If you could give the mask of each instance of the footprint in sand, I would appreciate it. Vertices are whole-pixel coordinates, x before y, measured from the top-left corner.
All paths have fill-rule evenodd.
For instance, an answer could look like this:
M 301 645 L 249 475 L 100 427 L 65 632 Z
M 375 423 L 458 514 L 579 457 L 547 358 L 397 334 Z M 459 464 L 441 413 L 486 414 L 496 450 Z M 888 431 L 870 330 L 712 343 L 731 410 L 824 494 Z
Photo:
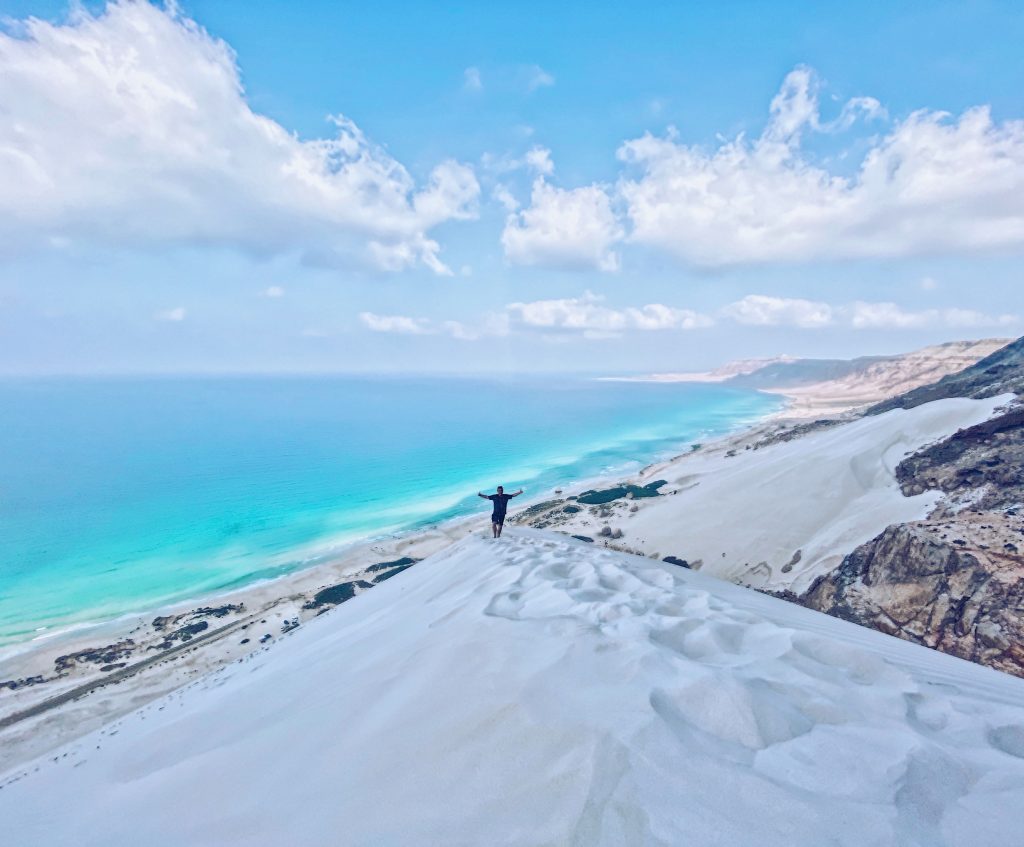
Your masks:
M 988 742 L 995 748 L 1011 756 L 1024 759 L 1024 726 L 1016 725 L 1009 725 L 990 729 L 987 735 Z

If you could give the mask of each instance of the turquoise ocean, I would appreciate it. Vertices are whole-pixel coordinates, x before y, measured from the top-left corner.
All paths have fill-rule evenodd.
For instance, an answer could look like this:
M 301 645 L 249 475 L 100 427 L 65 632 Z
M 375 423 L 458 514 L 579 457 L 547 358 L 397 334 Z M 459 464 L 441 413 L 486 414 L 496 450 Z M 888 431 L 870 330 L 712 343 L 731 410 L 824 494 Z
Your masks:
M 604 474 L 624 473 L 751 422 L 781 407 L 776 397 L 713 385 L 639 383 L 570 378 L 489 380 L 456 378 L 224 377 L 219 378 L 15 379 L 0 381 L 0 645 L 30 639 L 70 625 L 101 620 L 277 576 L 314 564 L 356 541 L 409 530 L 485 509 L 474 493 L 501 484 L 535 499 L 558 486 Z

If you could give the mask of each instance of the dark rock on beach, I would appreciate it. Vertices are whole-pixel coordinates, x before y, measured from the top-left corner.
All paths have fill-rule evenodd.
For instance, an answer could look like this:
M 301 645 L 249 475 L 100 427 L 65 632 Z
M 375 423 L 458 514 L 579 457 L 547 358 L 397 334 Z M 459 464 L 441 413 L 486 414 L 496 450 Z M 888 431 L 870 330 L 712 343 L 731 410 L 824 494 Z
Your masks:
M 671 564 L 686 568 L 690 568 L 690 565 L 687 560 L 670 555 L 670 556 L 663 557 L 662 561 Z
M 46 678 L 40 675 L 18 679 L 6 680 L 0 681 L 0 688 L 6 688 L 13 691 L 22 688 L 46 682 Z
M 558 500 L 550 500 L 535 504 L 523 510 L 516 515 L 515 520 L 518 523 L 524 523 L 538 517 L 560 505 L 564 501 Z
M 58 657 L 55 661 L 55 669 L 58 675 L 63 675 L 84 664 L 108 665 L 130 657 L 136 645 L 133 639 L 125 639 L 114 644 L 96 648 L 89 648 Z
M 223 618 L 229 614 L 242 612 L 245 608 L 244 604 L 225 604 L 214 607 L 200 607 L 189 612 L 165 616 L 159 616 L 153 619 L 152 626 L 157 632 L 162 632 L 184 620 L 194 621 L 208 617 Z
M 229 614 L 244 611 L 245 607 L 244 604 L 226 604 L 215 607 L 201 607 L 195 610 L 191 614 L 192 617 L 209 617 L 222 618 Z

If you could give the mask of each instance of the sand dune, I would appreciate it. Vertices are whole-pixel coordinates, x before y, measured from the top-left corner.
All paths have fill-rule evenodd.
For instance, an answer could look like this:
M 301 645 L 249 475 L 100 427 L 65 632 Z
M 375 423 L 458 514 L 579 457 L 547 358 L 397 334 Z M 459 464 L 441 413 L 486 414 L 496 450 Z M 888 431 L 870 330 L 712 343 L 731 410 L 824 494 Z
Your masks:
M 27 768 L 2 784 L 0 810 L 6 838 L 22 847 L 61 844 L 96 845 L 447 844 L 716 844 L 720 845 L 1011 844 L 1019 837 L 1016 798 L 1024 786 L 1024 682 L 689 571 L 530 530 L 515 530 L 500 542 L 470 537 L 287 637 L 275 650 L 232 665 Z
M 849 551 L 880 533 L 887 525 L 924 518 L 941 496 L 937 491 L 905 498 L 892 472 L 904 455 L 990 417 L 994 410 L 1011 399 L 1009 395 L 985 400 L 949 399 L 857 420 L 757 449 L 742 449 L 741 442 L 729 442 L 647 468 L 634 480 L 640 484 L 660 479 L 667 480 L 660 497 L 634 501 L 622 499 L 603 507 L 590 507 L 564 517 L 556 526 L 566 532 L 596 537 L 604 525 L 623 532 L 616 545 L 645 555 L 676 556 L 715 576 L 758 588 L 804 590 L 817 575 L 835 568 Z M 743 446 L 759 444 L 754 435 Z

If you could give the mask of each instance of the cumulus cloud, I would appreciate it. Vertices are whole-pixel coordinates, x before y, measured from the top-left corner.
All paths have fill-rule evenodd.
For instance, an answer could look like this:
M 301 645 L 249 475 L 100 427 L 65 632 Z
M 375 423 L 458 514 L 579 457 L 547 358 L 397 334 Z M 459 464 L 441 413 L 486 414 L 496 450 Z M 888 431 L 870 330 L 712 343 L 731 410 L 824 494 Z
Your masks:
M 587 291 L 580 297 L 541 300 L 508 304 L 506 309 L 514 325 L 533 329 L 606 336 L 627 331 L 688 330 L 710 326 L 713 322 L 709 317 L 688 309 L 682 309 L 659 304 L 649 304 L 639 307 L 616 309 L 603 305 L 604 298 Z
M 285 292 L 284 288 L 277 286 L 268 286 L 263 293 L 264 296 L 268 298 L 279 298 L 284 296 Z
M 837 326 L 843 326 L 855 329 L 908 329 L 934 327 L 965 328 L 1001 327 L 1016 324 L 1019 318 L 1011 314 L 992 315 L 974 310 L 957 308 L 915 310 L 906 310 L 892 302 L 875 302 L 857 301 L 853 303 L 834 306 L 823 302 L 794 298 L 783 298 L 760 295 L 749 295 L 722 308 L 721 315 L 744 325 L 761 326 L 779 326 L 809 329 Z
M 826 303 L 794 298 L 783 298 L 760 295 L 748 295 L 740 300 L 730 304 L 722 309 L 723 315 L 732 319 L 741 324 L 759 326 L 778 326 L 782 325 L 809 328 L 827 326 L 833 322 L 833 308 Z
M 538 174 L 546 176 L 552 175 L 554 171 L 554 166 L 551 156 L 550 150 L 541 146 L 535 146 L 525 155 L 525 164 Z
M 507 260 L 516 265 L 537 265 L 574 270 L 616 271 L 619 267 L 619 254 L 611 248 L 623 235 L 612 208 L 609 196 L 601 186 L 593 185 L 571 189 L 563 189 L 553 186 L 541 175 L 533 182 L 530 205 L 509 215 L 502 234 L 502 243 Z
M 631 226 L 630 241 L 659 248 L 697 266 L 825 259 L 904 256 L 1024 247 L 1024 121 L 995 122 L 987 106 L 972 107 L 956 118 L 944 112 L 919 110 L 876 138 L 853 176 L 838 175 L 811 161 L 801 145 L 807 131 L 830 132 L 848 128 L 858 117 L 884 117 L 884 109 L 872 97 L 849 100 L 836 120 L 825 124 L 820 119 L 817 79 L 809 68 L 798 68 L 789 74 L 770 107 L 770 119 L 762 135 L 751 141 L 741 135 L 710 150 L 680 142 L 674 132 L 663 138 L 648 134 L 623 144 L 616 155 L 633 174 L 621 178 L 618 188 Z
M 147 247 L 164 244 L 233 246 L 258 254 L 295 252 L 320 265 L 359 264 L 390 271 L 421 264 L 447 274 L 430 230 L 443 222 L 475 217 L 479 187 L 472 168 L 449 160 L 435 167 L 425 187 L 418 187 L 406 169 L 344 117 L 333 117 L 334 137 L 304 140 L 248 106 L 232 49 L 171 7 L 124 1 L 112 3 L 96 17 L 80 11 L 62 26 L 29 18 L 16 34 L 0 34 L 0 204 L 0 251 L 55 242 Z
M 710 317 L 691 310 L 656 304 L 616 309 L 603 305 L 604 298 L 588 291 L 579 297 L 509 303 L 502 311 L 487 313 L 473 322 L 450 320 L 436 320 L 396 315 L 379 315 L 365 311 L 359 316 L 362 323 L 372 331 L 412 335 L 446 335 L 459 340 L 470 341 L 518 333 L 541 333 L 564 336 L 577 334 L 589 338 L 611 338 L 632 331 L 690 330 L 711 326 L 714 322 Z

